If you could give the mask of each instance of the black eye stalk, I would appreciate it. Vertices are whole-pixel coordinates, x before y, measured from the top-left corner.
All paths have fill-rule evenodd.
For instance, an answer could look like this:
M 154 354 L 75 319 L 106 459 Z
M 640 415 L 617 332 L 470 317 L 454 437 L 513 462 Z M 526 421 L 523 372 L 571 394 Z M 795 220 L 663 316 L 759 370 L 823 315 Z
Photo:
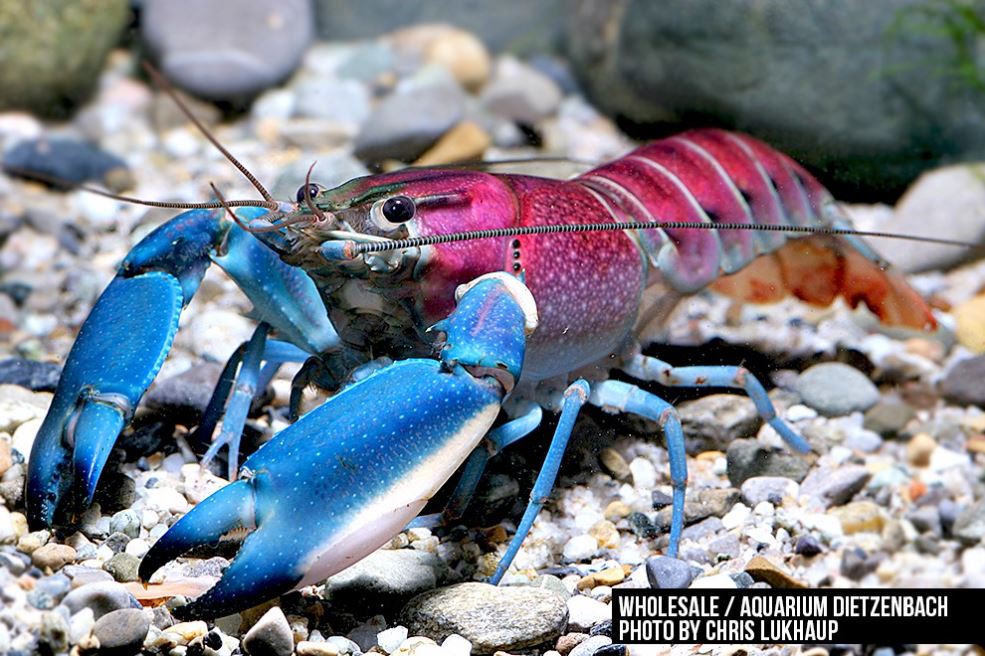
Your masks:
M 296 200 L 299 204 L 305 202 L 306 194 L 306 189 L 309 196 L 313 198 L 324 189 L 321 185 L 314 183 L 308 183 L 310 184 L 300 186 L 296 194 Z
M 416 208 L 413 200 L 405 196 L 396 196 L 386 200 L 383 204 L 381 210 L 385 219 L 392 223 L 405 223 L 413 218 L 416 212 Z

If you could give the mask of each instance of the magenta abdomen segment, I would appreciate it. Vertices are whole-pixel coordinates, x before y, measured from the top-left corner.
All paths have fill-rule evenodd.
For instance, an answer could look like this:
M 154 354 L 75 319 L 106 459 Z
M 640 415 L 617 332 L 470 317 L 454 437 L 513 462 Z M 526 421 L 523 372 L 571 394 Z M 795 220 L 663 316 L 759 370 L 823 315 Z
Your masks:
M 602 195 L 621 220 L 662 222 L 675 221 L 696 221 L 719 224 L 774 225 L 818 225 L 831 223 L 822 216 L 823 205 L 831 199 L 827 191 L 798 164 L 749 136 L 717 130 L 694 130 L 638 148 L 623 158 L 582 175 L 577 180 Z M 675 290 L 684 293 L 695 292 L 725 275 L 740 271 L 758 256 L 778 249 L 788 240 L 784 234 L 724 229 L 716 231 L 690 230 L 639 231 L 639 240 L 651 261 Z

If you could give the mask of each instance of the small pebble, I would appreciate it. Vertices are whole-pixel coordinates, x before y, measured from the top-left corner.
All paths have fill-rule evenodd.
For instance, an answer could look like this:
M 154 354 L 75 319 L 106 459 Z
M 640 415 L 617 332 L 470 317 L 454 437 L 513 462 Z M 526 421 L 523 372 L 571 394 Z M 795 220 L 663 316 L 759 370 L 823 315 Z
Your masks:
M 34 564 L 43 570 L 49 569 L 53 571 L 57 571 L 67 564 L 75 561 L 76 557 L 76 551 L 72 547 L 65 545 L 53 543 L 49 543 L 40 547 L 32 552 L 32 560 Z
M 576 594 L 567 600 L 568 616 L 568 625 L 570 630 L 584 632 L 588 632 L 593 625 L 605 619 L 611 619 L 611 608 L 606 604 L 586 596 Z
M 242 642 L 244 650 L 254 656 L 290 656 L 294 650 L 294 643 L 292 631 L 283 612 L 279 606 L 274 606 L 263 615 L 260 619 L 245 635 Z
M 646 572 L 651 588 L 658 589 L 685 589 L 690 586 L 694 575 L 690 566 L 684 561 L 666 556 L 657 556 L 646 560 Z
M 823 548 L 814 536 L 809 534 L 798 537 L 794 551 L 796 553 L 808 557 L 812 557 L 823 552 Z
M 598 542 L 595 537 L 588 535 L 577 535 L 566 542 L 562 551 L 563 556 L 570 561 L 577 562 L 588 560 L 595 554 L 599 547 Z
M 745 571 L 754 579 L 758 581 L 763 581 L 775 588 L 807 588 L 806 584 L 790 575 L 789 573 L 769 559 L 762 556 L 756 555 L 747 565 Z
M 112 556 L 103 566 L 104 570 L 110 573 L 117 582 L 125 582 L 136 581 L 138 577 L 137 573 L 140 561 L 134 556 L 125 552 L 121 552 Z
M 132 654 L 141 648 L 150 627 L 150 620 L 143 610 L 135 609 L 121 609 L 103 615 L 94 625 L 93 632 L 100 645 L 100 654 L 117 654 L 121 656 Z
M 813 470 L 801 484 L 800 489 L 800 494 L 809 496 L 825 507 L 842 505 L 850 500 L 857 493 L 862 490 L 871 477 L 871 472 L 864 467 L 855 465 L 847 465 L 835 468 L 821 467 Z
M 797 391 L 801 396 L 805 404 L 813 408 L 824 416 L 844 416 L 856 411 L 864 411 L 876 404 L 880 397 L 879 390 L 864 373 L 846 364 L 835 362 L 817 364 L 802 372 L 797 383 Z
M 906 445 L 906 457 L 908 462 L 912 465 L 918 467 L 927 467 L 930 463 L 931 455 L 937 447 L 937 443 L 931 435 L 921 432 L 913 436 Z

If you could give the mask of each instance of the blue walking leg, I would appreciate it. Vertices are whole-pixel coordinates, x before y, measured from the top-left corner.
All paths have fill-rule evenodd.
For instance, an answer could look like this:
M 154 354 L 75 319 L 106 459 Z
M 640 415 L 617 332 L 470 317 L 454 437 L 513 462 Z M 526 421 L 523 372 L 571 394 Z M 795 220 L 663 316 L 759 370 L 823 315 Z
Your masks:
M 494 429 L 484 438 L 484 442 L 472 453 L 464 466 L 457 484 L 443 512 L 419 516 L 408 524 L 407 528 L 433 527 L 443 525 L 448 525 L 460 519 L 468 506 L 489 459 L 498 453 L 507 446 L 525 437 L 539 426 L 542 420 L 543 412 L 539 405 L 531 403 L 524 405 L 523 414 Z
M 544 463 L 536 479 L 527 507 L 514 535 L 490 580 L 493 585 L 498 584 L 510 566 L 552 489 L 560 467 L 561 461 L 577 417 L 581 408 L 588 399 L 590 390 L 588 383 L 580 379 L 565 389 L 559 420 Z
M 672 519 L 668 555 L 676 558 L 684 521 L 684 507 L 687 478 L 687 468 L 684 435 L 677 412 L 668 402 L 633 385 L 619 381 L 609 380 L 593 385 L 590 402 L 607 410 L 633 413 L 656 422 L 663 430 L 668 451 L 672 486 Z
M 234 480 L 238 469 L 238 453 L 242 433 L 252 401 L 257 391 L 257 382 L 260 366 L 269 326 L 262 322 L 254 332 L 243 353 L 241 365 L 231 397 L 223 417 L 222 429 L 202 459 L 202 465 L 207 467 L 215 457 L 223 446 L 229 445 L 228 468 L 228 480 Z
M 699 366 L 675 367 L 656 358 L 640 355 L 636 355 L 622 367 L 625 372 L 639 379 L 653 381 L 666 386 L 677 387 L 724 387 L 744 390 L 753 402 L 759 414 L 781 437 L 786 443 L 799 452 L 806 453 L 810 451 L 810 445 L 785 422 L 777 416 L 776 410 L 762 385 L 748 370 L 740 366 Z
M 226 404 L 237 380 L 245 375 L 256 377 L 253 386 L 255 396 L 258 391 L 265 389 L 282 363 L 302 361 L 310 357 L 305 351 L 287 342 L 257 337 L 262 330 L 265 336 L 270 327 L 263 322 L 256 330 L 251 340 L 242 344 L 227 361 L 205 411 L 192 439 L 199 444 L 210 444 L 203 463 L 207 465 L 224 445 L 231 442 L 231 435 L 240 436 L 253 398 L 250 398 L 243 409 L 238 408 L 232 412 L 226 411 Z M 260 358 L 249 363 L 259 365 L 260 360 L 267 363 L 258 374 L 247 372 L 244 354 L 250 344 L 261 350 Z M 212 436 L 220 419 L 223 419 L 223 431 L 213 443 Z M 231 451 L 230 458 L 231 475 L 235 475 L 236 453 Z M 242 423 L 237 425 L 238 415 L 242 415 Z M 245 403 L 241 392 L 239 404 Z

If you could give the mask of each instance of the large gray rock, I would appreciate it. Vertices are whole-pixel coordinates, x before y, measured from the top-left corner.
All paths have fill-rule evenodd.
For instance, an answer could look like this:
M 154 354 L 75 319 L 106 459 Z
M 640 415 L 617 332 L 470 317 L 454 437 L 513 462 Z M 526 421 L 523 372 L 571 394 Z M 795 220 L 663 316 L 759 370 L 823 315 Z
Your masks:
M 412 549 L 379 550 L 352 566 L 328 579 L 325 585 L 325 591 L 334 605 L 347 608 L 357 608 L 362 612 L 379 612 L 398 608 L 415 596 L 447 582 L 451 574 L 447 565 L 434 554 Z
M 492 49 L 526 53 L 556 50 L 561 43 L 566 3 L 562 0 L 530 0 L 520 3 L 511 3 L 507 11 L 502 5 L 481 0 L 458 0 L 454 2 L 435 2 L 431 0 L 363 0 L 359 3 L 348 0 L 316 0 L 319 37 L 332 40 L 345 40 L 374 38 L 383 33 L 413 24 L 425 22 L 439 22 L 452 24 L 474 32 Z
M 631 0 L 613 3 L 578 0 L 569 14 L 568 46 L 574 67 L 592 98 L 609 112 L 643 124 L 716 124 L 745 130 L 763 138 L 821 172 L 845 198 L 855 192 L 886 196 L 899 193 L 919 172 L 942 160 L 985 156 L 985 122 L 982 68 L 985 50 L 974 45 L 982 39 L 972 19 L 960 15 L 964 4 L 930 3 L 925 0 L 809 0 L 793 3 L 783 0 Z
M 472 643 L 474 655 L 491 654 L 498 651 L 510 652 L 554 641 L 564 631 L 568 617 L 568 609 L 564 598 L 547 589 L 528 586 L 500 587 L 482 583 L 469 582 L 427 592 L 414 598 L 401 612 L 399 623 L 407 627 L 411 635 L 423 635 L 440 642 L 453 633 L 463 637 Z
M 28 109 L 45 116 L 62 116 L 68 113 L 93 91 L 109 51 L 116 43 L 129 17 L 128 0 L 35 0 L 29 3 L 0 1 L 0 111 L 12 108 Z
M 222 0 L 144 0 L 141 24 L 143 38 L 162 71 L 174 84 L 200 97 L 212 100 L 238 100 L 250 97 L 286 78 L 296 67 L 314 35 L 314 19 L 311 0 L 242 0 L 232 5 Z

